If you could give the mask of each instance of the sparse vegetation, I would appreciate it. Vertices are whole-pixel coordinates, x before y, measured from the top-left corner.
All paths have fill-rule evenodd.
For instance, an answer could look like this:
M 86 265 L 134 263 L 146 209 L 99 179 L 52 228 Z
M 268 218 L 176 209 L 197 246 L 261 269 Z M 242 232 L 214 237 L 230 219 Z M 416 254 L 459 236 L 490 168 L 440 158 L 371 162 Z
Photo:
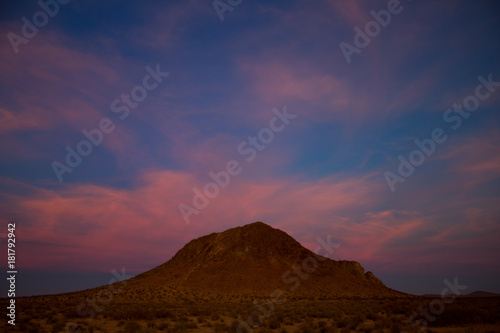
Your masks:
M 115 303 L 107 307 L 99 316 L 87 322 L 85 317 L 78 316 L 75 309 L 79 303 L 77 299 L 70 300 L 58 299 L 52 302 L 46 298 L 20 299 L 17 326 L 9 331 L 34 333 L 43 332 L 64 332 L 66 323 L 74 322 L 74 331 L 89 332 L 133 332 L 137 333 L 160 332 L 190 332 L 205 331 L 225 333 L 237 332 L 240 323 L 237 318 L 244 320 L 256 309 L 252 302 L 236 303 L 201 303 L 195 306 L 191 304 L 147 303 Z M 268 317 L 264 316 L 262 326 L 254 329 L 255 333 L 263 332 L 284 333 L 316 333 L 363 332 L 368 333 L 417 332 L 419 327 L 409 323 L 410 314 L 429 303 L 429 299 L 414 297 L 402 299 L 378 299 L 300 300 L 276 305 Z M 428 331 L 440 332 L 443 327 L 455 326 L 455 332 L 472 333 L 497 332 L 500 325 L 500 298 L 495 298 L 483 299 L 458 299 L 454 302 L 446 305 L 446 309 L 433 321 L 428 323 Z M 0 300 L 0 306 L 6 306 L 5 300 Z M 240 326 L 240 332 L 245 333 L 245 329 Z
M 130 321 L 126 323 L 125 328 L 125 332 L 132 333 L 137 333 L 140 331 L 141 327 L 137 322 L 133 321 Z

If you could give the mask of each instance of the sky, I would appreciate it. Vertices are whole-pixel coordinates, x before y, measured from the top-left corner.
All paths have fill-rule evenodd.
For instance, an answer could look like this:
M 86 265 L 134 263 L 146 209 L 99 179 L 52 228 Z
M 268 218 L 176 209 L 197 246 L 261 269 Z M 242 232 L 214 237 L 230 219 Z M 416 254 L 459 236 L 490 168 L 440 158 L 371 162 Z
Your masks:
M 313 251 L 321 238 L 340 243 L 330 258 L 357 261 L 394 289 L 413 294 L 438 293 L 455 278 L 470 291 L 483 290 L 500 293 L 500 66 L 500 5 L 495 1 L 306 1 L 290 0 L 262 1 L 90 1 L 45 0 L 4 2 L 0 6 L 0 250 L 7 254 L 8 223 L 15 223 L 17 295 L 23 296 L 73 291 L 106 284 L 116 271 L 136 275 L 166 262 L 191 239 L 260 220 L 284 231 Z M 0 268 L 7 271 L 6 254 Z

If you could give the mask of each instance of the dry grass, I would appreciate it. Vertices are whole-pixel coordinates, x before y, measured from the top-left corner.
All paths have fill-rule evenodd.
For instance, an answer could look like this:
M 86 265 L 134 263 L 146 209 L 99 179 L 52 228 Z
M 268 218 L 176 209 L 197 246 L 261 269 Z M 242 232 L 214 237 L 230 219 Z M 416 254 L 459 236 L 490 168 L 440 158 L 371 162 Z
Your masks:
M 162 303 L 109 303 L 92 319 L 78 316 L 76 309 L 81 300 L 75 299 L 59 300 L 55 303 L 50 303 L 51 297 L 18 298 L 18 311 L 15 328 L 8 326 L 0 327 L 0 331 L 33 333 L 42 332 L 64 332 L 67 322 L 74 322 L 74 332 L 134 332 L 138 333 L 157 332 L 236 332 L 239 324 L 237 318 L 247 319 L 249 314 L 258 310 L 252 302 L 240 303 L 190 303 L 186 304 Z M 408 332 L 418 332 L 419 327 L 410 325 L 408 317 L 415 311 L 429 303 L 429 299 L 421 298 L 410 298 L 406 299 L 387 299 L 371 300 L 367 299 L 315 301 L 305 300 L 288 301 L 279 305 L 275 305 L 273 310 L 261 316 L 261 325 L 255 328 L 253 332 L 301 333 L 318 332 L 322 333 L 365 332 L 377 333 Z M 447 305 L 445 311 L 429 324 L 428 332 L 454 332 L 473 333 L 500 332 L 500 298 L 489 298 L 487 299 L 459 299 Z M 0 300 L 0 306 L 6 306 L 5 300 Z

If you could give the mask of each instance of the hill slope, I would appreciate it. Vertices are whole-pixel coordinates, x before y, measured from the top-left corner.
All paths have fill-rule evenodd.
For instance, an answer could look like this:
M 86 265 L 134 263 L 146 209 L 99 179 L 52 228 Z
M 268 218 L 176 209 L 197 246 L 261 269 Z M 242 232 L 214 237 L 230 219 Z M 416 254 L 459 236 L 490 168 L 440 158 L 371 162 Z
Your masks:
M 356 261 L 336 261 L 317 255 L 305 248 L 293 238 L 281 230 L 275 229 L 261 222 L 257 222 L 240 227 L 232 228 L 220 233 L 213 233 L 190 241 L 169 261 L 128 281 L 124 290 L 119 296 L 129 299 L 144 296 L 145 299 L 181 298 L 192 301 L 213 300 L 238 300 L 256 297 L 268 297 L 273 290 L 279 289 L 292 298 L 358 298 L 400 297 L 405 295 L 388 288 L 370 272 L 365 273 L 363 267 Z

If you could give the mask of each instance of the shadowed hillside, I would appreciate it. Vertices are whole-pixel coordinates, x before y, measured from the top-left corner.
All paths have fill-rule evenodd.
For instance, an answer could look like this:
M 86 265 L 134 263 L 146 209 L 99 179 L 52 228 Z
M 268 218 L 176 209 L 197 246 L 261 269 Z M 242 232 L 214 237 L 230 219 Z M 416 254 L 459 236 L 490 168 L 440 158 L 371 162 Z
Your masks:
M 127 297 L 129 293 L 149 287 L 162 288 L 169 290 L 183 290 L 187 293 L 198 295 L 201 299 L 211 299 L 215 297 L 238 300 L 242 297 L 266 297 L 275 289 L 280 289 L 291 297 L 298 298 L 311 297 L 315 298 L 396 297 L 404 295 L 388 288 L 370 272 L 365 273 L 363 267 L 356 261 L 334 261 L 311 252 L 286 233 L 260 222 L 254 223 L 201 237 L 190 242 L 185 246 L 170 260 L 164 264 L 140 275 L 130 281 L 123 294 Z

